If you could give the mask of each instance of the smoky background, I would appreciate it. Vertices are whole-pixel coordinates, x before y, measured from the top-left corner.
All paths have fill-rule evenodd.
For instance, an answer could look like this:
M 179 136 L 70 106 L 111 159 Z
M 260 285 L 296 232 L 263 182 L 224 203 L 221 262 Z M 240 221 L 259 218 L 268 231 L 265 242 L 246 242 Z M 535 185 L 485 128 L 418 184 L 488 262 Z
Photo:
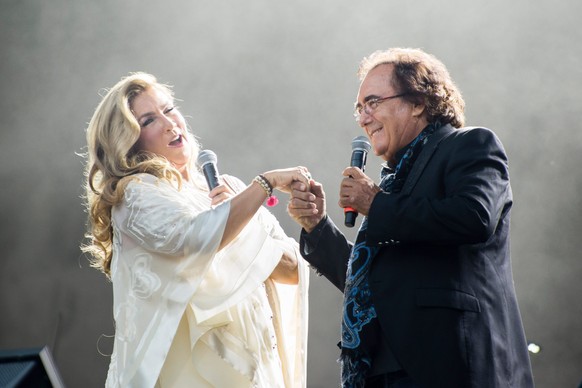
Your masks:
M 103 387 L 112 346 L 113 325 L 111 284 L 87 262 L 79 249 L 85 231 L 86 215 L 82 206 L 85 127 L 105 90 L 131 71 L 147 71 L 174 87 L 179 106 L 203 146 L 217 153 L 219 170 L 250 182 L 256 174 L 278 167 L 307 165 L 315 179 L 323 183 L 328 197 L 328 212 L 338 225 L 343 224 L 343 212 L 337 205 L 341 171 L 349 164 L 351 139 L 363 133 L 351 116 L 359 82 L 355 74 L 360 59 L 375 50 L 394 46 L 422 48 L 441 59 L 462 91 L 467 104 L 467 124 L 491 127 L 503 141 L 509 156 L 514 198 L 512 225 L 512 254 L 515 283 L 528 340 L 541 346 L 541 353 L 530 355 L 537 387 L 575 387 L 582 379 L 582 260 L 581 141 L 582 29 L 579 24 L 582 7 L 580 1 L 423 0 L 408 2 L 387 0 L 351 1 L 343 0 L 155 1 L 133 0 L 72 1 L 1 0 L 0 11 L 0 350 L 49 345 L 67 386 Z M 310 331 L 308 355 L 308 387 L 323 388 L 339 386 L 338 348 L 342 294 L 325 280 L 312 273 L 310 293 Z M 287 234 L 298 239 L 300 230 L 285 213 L 286 198 L 280 195 L 281 203 L 273 210 Z M 366 171 L 372 177 L 378 176 L 380 160 L 370 155 Z M 352 239 L 357 228 L 343 230 Z

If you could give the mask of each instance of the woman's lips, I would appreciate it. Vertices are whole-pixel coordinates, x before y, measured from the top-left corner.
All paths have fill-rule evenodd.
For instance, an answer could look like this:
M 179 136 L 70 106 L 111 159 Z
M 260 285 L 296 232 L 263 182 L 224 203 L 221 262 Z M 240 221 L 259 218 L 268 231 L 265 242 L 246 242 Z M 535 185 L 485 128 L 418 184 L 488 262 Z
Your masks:
M 180 146 L 182 144 L 183 140 L 183 136 L 181 135 L 180 134 L 177 138 L 169 143 L 170 146 Z

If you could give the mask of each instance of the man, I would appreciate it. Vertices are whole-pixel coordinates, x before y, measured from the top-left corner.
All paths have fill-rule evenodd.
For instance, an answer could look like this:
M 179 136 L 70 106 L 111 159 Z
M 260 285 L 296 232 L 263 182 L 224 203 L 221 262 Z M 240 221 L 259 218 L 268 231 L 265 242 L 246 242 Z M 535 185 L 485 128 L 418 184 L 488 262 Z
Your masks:
M 509 249 L 509 229 L 512 200 L 506 153 L 496 135 L 487 128 L 464 128 L 464 101 L 443 64 L 434 57 L 420 50 L 396 48 L 374 53 L 362 61 L 359 71 L 361 82 L 355 108 L 356 118 L 370 140 L 374 153 L 385 160 L 381 183 L 377 185 L 357 167 L 345 168 L 341 184 L 339 206 L 352 208 L 364 216 L 355 244 L 350 243 L 326 214 L 324 189 L 313 180 L 308 191 L 303 184 L 296 184 L 287 211 L 302 227 L 300 246 L 305 259 L 344 293 L 341 348 L 342 382 L 343 387 L 520 387 L 533 387 L 533 381 L 526 343 L 513 283 Z

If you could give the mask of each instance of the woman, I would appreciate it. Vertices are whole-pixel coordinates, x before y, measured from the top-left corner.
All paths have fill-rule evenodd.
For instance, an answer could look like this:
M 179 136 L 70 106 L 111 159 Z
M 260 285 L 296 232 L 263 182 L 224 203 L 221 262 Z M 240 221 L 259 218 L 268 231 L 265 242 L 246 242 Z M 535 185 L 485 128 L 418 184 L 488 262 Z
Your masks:
M 172 90 L 147 73 L 135 73 L 124 78 L 109 90 L 97 108 L 88 126 L 87 199 L 90 243 L 82 248 L 93 256 L 93 264 L 112 280 L 116 331 L 106 387 L 305 387 L 308 272 L 298 253 L 296 242 L 285 235 L 275 218 L 261 205 L 274 189 L 288 192 L 291 182 L 309 183 L 309 172 L 302 167 L 270 171 L 258 176 L 248 187 L 234 177 L 222 176 L 222 183 L 209 192 L 203 176 L 192 166 L 200 148 L 174 103 Z M 280 290 L 274 283 L 293 284 L 291 328 L 283 330 Z

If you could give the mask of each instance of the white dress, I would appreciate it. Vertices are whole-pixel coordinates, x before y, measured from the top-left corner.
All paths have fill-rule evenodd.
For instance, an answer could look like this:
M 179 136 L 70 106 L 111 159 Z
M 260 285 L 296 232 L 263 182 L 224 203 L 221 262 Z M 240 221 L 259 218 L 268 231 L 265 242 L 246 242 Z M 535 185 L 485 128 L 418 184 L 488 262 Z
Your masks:
M 273 215 L 262 207 L 239 235 L 227 246 L 217 252 L 230 208 L 229 200 L 212 208 L 202 176 L 195 177 L 197 184 L 185 184 L 180 192 L 170 183 L 147 174 L 141 174 L 127 185 L 123 202 L 112 210 L 114 239 L 111 279 L 113 284 L 115 331 L 114 347 L 106 383 L 106 387 L 278 387 L 293 388 L 306 386 L 307 314 L 308 268 L 298 252 L 297 242 L 286 236 Z M 295 253 L 299 263 L 299 284 L 295 286 L 278 286 L 268 278 L 285 251 Z M 238 191 L 245 185 L 235 178 L 225 177 L 226 181 Z

